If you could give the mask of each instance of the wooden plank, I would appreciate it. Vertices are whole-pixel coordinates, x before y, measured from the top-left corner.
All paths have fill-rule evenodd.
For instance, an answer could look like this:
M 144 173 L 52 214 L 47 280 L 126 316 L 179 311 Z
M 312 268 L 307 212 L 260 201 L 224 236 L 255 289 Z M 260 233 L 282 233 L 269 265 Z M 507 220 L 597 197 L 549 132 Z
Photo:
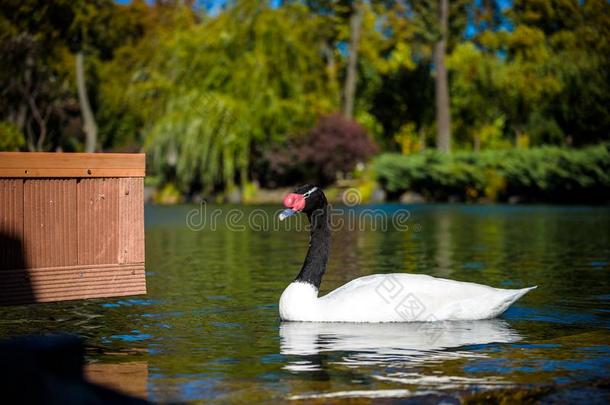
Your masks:
M 25 268 L 26 266 L 23 245 L 23 180 L 19 179 L 0 179 L 0 270 L 12 268 Z
M 83 266 L 21 270 L 17 269 L 0 272 L 0 304 L 7 304 L 55 301 L 145 294 L 146 290 L 144 264 L 137 265 Z
M 45 295 L 38 296 L 33 300 L 26 294 L 19 296 L 12 296 L 4 299 L 0 296 L 0 305 L 9 305 L 24 304 L 52 302 L 99 298 L 118 297 L 140 295 L 146 294 L 146 290 L 144 285 L 138 287 L 118 288 L 103 289 L 97 288 L 73 294 Z
M 76 217 L 76 179 L 29 179 L 24 181 L 23 211 L 24 215 L 24 232 L 23 237 L 26 263 L 28 268 L 32 268 L 77 265 L 77 239 L 75 238 L 77 226 Z
M 10 286 L 10 291 L 0 297 L 0 301 L 5 300 L 8 302 L 33 296 L 34 298 L 29 301 L 33 303 L 37 302 L 50 301 L 54 298 L 58 300 L 68 299 L 84 299 L 88 298 L 93 294 L 97 294 L 98 297 L 102 296 L 111 297 L 114 291 L 132 291 L 134 295 L 137 295 L 146 293 L 146 286 L 144 281 L 139 279 L 122 279 L 115 281 L 105 281 L 91 282 L 87 284 L 77 284 L 69 288 L 62 286 L 55 286 L 55 288 L 45 288 L 32 291 L 20 285 L 14 285 Z
M 144 266 L 143 177 L 145 173 L 145 155 L 139 154 L 0 153 L 0 303 L 5 304 L 40 302 L 146 294 Z
M 77 270 L 84 271 L 112 271 L 118 267 L 122 269 L 138 269 L 142 267 L 142 263 L 134 264 L 123 264 L 119 265 L 115 263 L 110 264 L 96 265 L 84 265 L 66 266 L 56 267 L 40 268 L 28 269 L 28 271 L 34 273 L 38 272 L 48 274 L 52 272 L 53 274 L 71 273 Z M 14 272 L 19 272 L 24 269 L 8 269 L 0 274 L 10 274 Z
M 144 275 L 141 265 L 129 265 L 118 267 L 114 265 L 109 266 L 95 267 L 80 267 L 82 266 L 38 269 L 29 269 L 25 272 L 24 269 L 15 269 L 5 270 L 0 273 L 0 284 L 5 286 L 22 283 L 26 278 L 33 288 L 43 288 L 48 285 L 52 285 L 61 284 L 67 281 L 72 281 L 76 276 L 81 280 L 89 280 L 93 281 L 124 277 L 129 277 L 138 275 L 143 277 Z
M 119 181 L 119 237 L 119 263 L 143 263 L 145 259 L 144 221 L 143 192 L 144 186 L 142 178 L 121 178 Z
M 34 152 L 0 152 L 0 177 L 79 177 L 145 177 L 145 154 L 92 153 L 56 153 Z
M 139 279 L 132 278 L 113 281 L 110 283 L 106 281 L 89 281 L 86 283 L 81 283 L 73 282 L 69 284 L 50 286 L 43 285 L 42 287 L 33 289 L 34 296 L 38 299 L 43 296 L 71 296 L 80 294 L 85 296 L 89 292 L 99 290 L 97 291 L 120 289 L 138 289 L 144 286 L 144 282 Z M 3 295 L 6 297 L 17 296 L 20 286 L 12 286 L 12 291 Z
M 102 178 L 100 179 L 80 179 L 77 185 L 78 235 L 78 265 L 119 263 L 119 178 Z
M 44 169 L 40 168 L 34 169 L 22 169 L 0 168 L 0 178 L 86 178 L 115 177 L 144 177 L 141 169 L 106 168 L 84 169 Z

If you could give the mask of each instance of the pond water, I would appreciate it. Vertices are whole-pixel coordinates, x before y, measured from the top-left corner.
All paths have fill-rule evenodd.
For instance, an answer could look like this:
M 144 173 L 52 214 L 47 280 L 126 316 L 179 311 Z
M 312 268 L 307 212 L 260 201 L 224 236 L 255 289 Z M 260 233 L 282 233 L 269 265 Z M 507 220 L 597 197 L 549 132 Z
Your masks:
M 362 216 L 364 207 L 338 209 L 329 268 L 321 286 L 325 293 L 352 279 L 366 274 L 400 272 L 419 273 L 510 288 L 539 285 L 507 311 L 501 318 L 487 321 L 396 324 L 334 324 L 280 323 L 277 302 L 284 287 L 297 275 L 307 248 L 308 234 L 300 218 L 292 218 L 279 227 L 274 215 L 279 207 L 204 207 L 190 206 L 146 206 L 146 242 L 147 296 L 0 308 L 0 336 L 47 332 L 71 332 L 85 337 L 92 373 L 103 379 L 106 370 L 130 389 L 154 401 L 208 401 L 231 402 L 311 400 L 326 403 L 349 398 L 451 402 L 500 396 L 513 399 L 531 399 L 545 402 L 585 400 L 589 403 L 607 403 L 610 369 L 610 210 L 606 207 L 442 205 L 405 206 L 388 204 L 375 206 L 374 216 Z

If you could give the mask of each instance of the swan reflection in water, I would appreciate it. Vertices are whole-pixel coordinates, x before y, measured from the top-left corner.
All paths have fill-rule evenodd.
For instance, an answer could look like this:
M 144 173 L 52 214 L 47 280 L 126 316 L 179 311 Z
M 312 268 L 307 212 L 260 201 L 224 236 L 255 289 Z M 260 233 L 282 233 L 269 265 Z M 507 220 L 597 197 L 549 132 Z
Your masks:
M 280 326 L 280 354 L 299 357 L 291 359 L 285 368 L 292 371 L 319 371 L 321 366 L 321 354 L 333 352 L 341 352 L 334 364 L 343 364 L 356 367 L 376 365 L 393 366 L 420 364 L 431 361 L 435 362 L 459 358 L 480 357 L 485 355 L 463 348 L 465 346 L 495 343 L 511 343 L 521 339 L 520 335 L 501 319 L 474 321 L 457 321 L 418 323 L 331 323 L 283 322 Z

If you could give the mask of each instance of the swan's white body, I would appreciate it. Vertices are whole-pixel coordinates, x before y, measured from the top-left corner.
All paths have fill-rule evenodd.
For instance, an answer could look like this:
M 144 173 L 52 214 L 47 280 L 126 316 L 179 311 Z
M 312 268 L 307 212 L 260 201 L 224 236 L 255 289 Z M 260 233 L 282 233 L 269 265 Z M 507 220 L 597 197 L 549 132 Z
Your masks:
M 304 282 L 293 282 L 284 291 L 280 299 L 279 308 L 281 319 L 287 321 L 336 322 L 364 322 L 368 323 L 391 322 L 404 322 L 489 319 L 500 315 L 513 303 L 534 287 L 516 290 L 500 289 L 473 283 L 448 280 L 425 275 L 407 274 L 379 274 L 358 278 L 342 286 L 322 297 L 318 297 L 318 291 L 312 284 Z

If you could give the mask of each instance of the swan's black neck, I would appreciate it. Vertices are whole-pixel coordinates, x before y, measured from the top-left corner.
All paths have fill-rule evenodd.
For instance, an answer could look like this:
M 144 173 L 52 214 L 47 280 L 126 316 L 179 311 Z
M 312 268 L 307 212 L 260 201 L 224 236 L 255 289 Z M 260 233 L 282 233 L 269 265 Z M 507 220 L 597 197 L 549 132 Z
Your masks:
M 317 289 L 319 289 L 322 278 L 325 272 L 330 248 L 330 232 L 329 223 L 328 207 L 325 203 L 323 208 L 318 209 L 311 213 L 306 213 L 311 224 L 309 248 L 304 263 L 300 272 L 295 281 L 311 283 Z

